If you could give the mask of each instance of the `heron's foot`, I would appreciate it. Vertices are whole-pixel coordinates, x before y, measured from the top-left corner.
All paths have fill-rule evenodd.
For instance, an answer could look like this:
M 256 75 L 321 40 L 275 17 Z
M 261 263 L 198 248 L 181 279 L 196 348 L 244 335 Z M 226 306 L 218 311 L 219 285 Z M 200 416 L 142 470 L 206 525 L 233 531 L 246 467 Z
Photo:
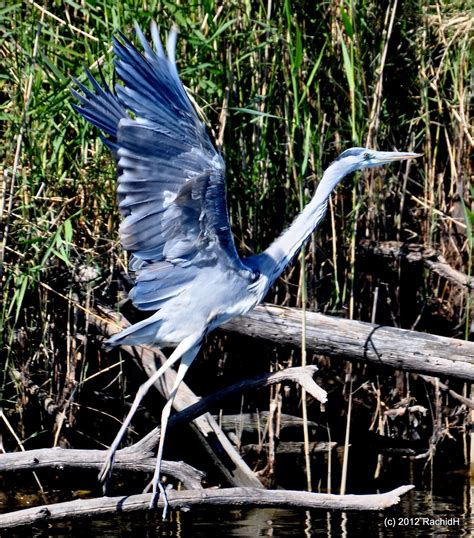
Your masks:
M 153 483 L 153 490 L 152 495 L 149 506 L 150 509 L 156 508 L 161 495 L 164 504 L 163 508 L 162 519 L 166 521 L 169 505 L 166 489 L 159 480 L 157 484 Z M 149 489 L 149 485 L 144 491 L 144 493 Z
M 162 520 L 166 520 L 169 506 L 168 498 L 166 489 L 163 486 L 161 482 L 159 482 L 158 486 L 163 499 L 163 505 Z
M 115 456 L 115 451 L 113 452 L 108 452 L 106 458 L 98 476 L 99 483 L 102 483 L 102 488 L 105 496 L 107 487 L 107 486 L 112 474 L 113 467 Z

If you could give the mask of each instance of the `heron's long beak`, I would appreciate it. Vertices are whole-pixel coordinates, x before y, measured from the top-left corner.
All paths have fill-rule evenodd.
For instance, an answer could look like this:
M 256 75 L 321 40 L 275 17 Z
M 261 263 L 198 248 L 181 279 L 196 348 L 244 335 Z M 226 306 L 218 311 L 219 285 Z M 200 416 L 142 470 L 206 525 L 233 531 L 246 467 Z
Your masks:
M 418 153 L 404 152 L 394 152 L 374 151 L 371 156 L 372 163 L 377 164 L 387 164 L 391 162 L 406 160 L 422 156 L 423 155 Z

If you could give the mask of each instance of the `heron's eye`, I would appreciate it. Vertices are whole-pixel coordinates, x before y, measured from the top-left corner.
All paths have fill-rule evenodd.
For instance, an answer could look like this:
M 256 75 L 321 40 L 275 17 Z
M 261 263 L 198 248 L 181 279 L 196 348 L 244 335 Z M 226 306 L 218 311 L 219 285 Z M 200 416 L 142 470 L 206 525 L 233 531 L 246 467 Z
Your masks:
M 363 157 L 365 160 L 369 160 L 371 156 L 369 152 L 365 152 L 364 154 L 363 152 Z

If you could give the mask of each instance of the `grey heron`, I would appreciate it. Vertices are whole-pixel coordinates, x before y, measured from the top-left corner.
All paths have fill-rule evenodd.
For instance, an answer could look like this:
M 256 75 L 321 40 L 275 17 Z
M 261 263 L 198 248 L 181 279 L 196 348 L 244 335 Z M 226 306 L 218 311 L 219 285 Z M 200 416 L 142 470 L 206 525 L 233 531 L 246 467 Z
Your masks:
M 136 33 L 142 47 L 142 53 L 122 34 L 113 41 L 116 73 L 122 82 L 112 92 L 101 75 L 101 84 L 87 71 L 92 90 L 74 80 L 80 92 L 72 91 L 79 104 L 74 107 L 87 120 L 103 132 L 102 138 L 116 159 L 118 174 L 118 207 L 123 218 L 119 231 L 122 247 L 130 253 L 129 268 L 136 276 L 129 297 L 138 309 L 154 312 L 150 317 L 127 328 L 108 340 L 108 346 L 153 344 L 175 348 L 167 360 L 148 381 L 140 387 L 128 416 L 109 450 L 100 478 L 104 481 L 111 471 L 115 452 L 142 398 L 149 388 L 166 370 L 179 361 L 176 380 L 161 416 L 161 433 L 153 482 L 152 506 L 159 490 L 164 493 L 160 480 L 160 469 L 167 424 L 175 394 L 208 333 L 231 318 L 244 314 L 261 302 L 269 289 L 324 217 L 331 192 L 346 175 L 354 171 L 418 157 L 414 152 L 386 152 L 357 147 L 346 150 L 326 169 L 312 199 L 291 225 L 264 252 L 245 258 L 239 258 L 231 233 L 226 200 L 225 165 L 221 154 L 212 143 L 205 126 L 197 114 L 179 78 L 175 58 L 177 31 L 173 27 L 168 36 L 165 55 L 156 24 L 151 23 L 153 49 L 137 24 Z

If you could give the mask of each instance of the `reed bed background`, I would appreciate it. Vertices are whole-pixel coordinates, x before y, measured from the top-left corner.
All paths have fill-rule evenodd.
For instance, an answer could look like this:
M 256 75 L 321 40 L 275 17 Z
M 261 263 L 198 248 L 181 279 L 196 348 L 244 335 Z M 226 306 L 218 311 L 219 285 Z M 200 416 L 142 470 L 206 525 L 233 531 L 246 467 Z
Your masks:
M 84 65 L 96 74 L 99 63 L 108 82 L 114 79 L 110 39 L 118 28 L 130 37 L 135 19 L 146 30 L 153 17 L 165 33 L 172 23 L 179 24 L 178 64 L 183 81 L 207 118 L 227 163 L 230 214 L 236 243 L 242 256 L 265 248 L 311 197 L 325 167 L 346 147 L 363 146 L 421 152 L 424 157 L 401 168 L 376 169 L 349 179 L 333 196 L 327 218 L 298 259 L 273 288 L 266 300 L 336 315 L 468 339 L 474 336 L 472 298 L 468 290 L 399 257 L 387 261 L 372 255 L 364 245 L 393 241 L 430 248 L 444 256 L 453 268 L 472 276 L 474 193 L 470 155 L 473 143 L 470 119 L 473 14 L 464 1 L 266 2 L 179 2 L 132 0 L 120 2 L 66 0 L 61 2 L 9 2 L 0 9 L 2 81 L 1 294 L 0 322 L 2 369 L 0 384 L 3 445 L 8 450 L 56 445 L 101 446 L 110 442 L 142 376 L 116 353 L 105 355 L 83 312 L 95 301 L 113 305 L 124 298 L 126 258 L 118 243 L 114 163 L 97 135 L 71 108 L 71 76 L 85 83 Z M 370 430 L 432 447 L 450 437 L 460 439 L 468 413 L 445 398 L 435 406 L 434 389 L 415 376 L 316 357 L 305 358 L 321 365 L 321 381 L 333 396 L 326 414 L 310 403 L 309 418 L 323 423 L 318 437 L 343 442 L 349 392 L 361 387 L 352 405 L 358 434 L 363 440 Z M 213 336 L 188 381 L 202 394 L 237 377 L 301 361 L 301 352 Z M 422 404 L 429 413 L 390 422 L 384 411 L 404 404 Z M 270 395 L 284 411 L 301 414 L 299 393 L 292 389 L 288 397 L 283 389 Z M 241 409 L 252 410 L 268 405 L 268 394 L 245 400 Z M 143 409 L 136 426 L 138 432 L 147 430 L 151 419 Z M 150 396 L 148 410 L 158 418 L 161 403 Z

